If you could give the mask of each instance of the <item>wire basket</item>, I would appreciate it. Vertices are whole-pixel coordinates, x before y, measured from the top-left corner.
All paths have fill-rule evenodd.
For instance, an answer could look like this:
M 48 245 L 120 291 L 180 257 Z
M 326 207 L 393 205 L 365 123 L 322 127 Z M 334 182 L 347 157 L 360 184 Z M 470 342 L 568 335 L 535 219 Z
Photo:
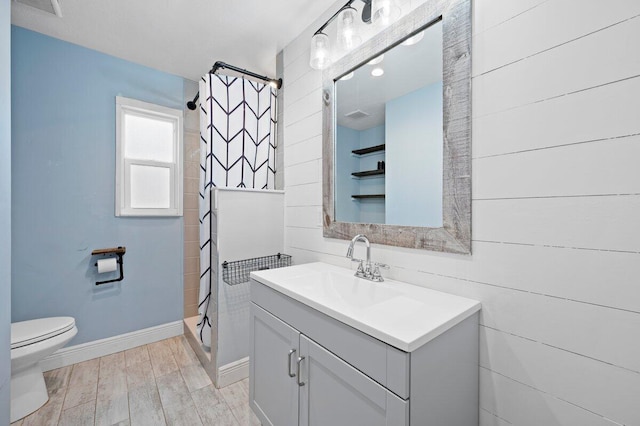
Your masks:
M 291 256 L 289 255 L 278 253 L 279 254 L 229 262 L 226 261 L 222 263 L 223 280 L 230 285 L 235 285 L 248 282 L 252 271 L 256 271 L 291 266 Z

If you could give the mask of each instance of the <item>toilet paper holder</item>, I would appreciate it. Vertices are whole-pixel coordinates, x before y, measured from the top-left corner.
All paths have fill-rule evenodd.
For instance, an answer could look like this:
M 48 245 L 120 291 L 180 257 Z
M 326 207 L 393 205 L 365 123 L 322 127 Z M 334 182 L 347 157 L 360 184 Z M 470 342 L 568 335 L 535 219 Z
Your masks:
M 126 252 L 126 247 L 120 246 L 119 247 L 111 248 L 97 249 L 92 251 L 90 255 L 110 255 L 115 254 L 117 257 L 117 263 L 119 266 L 119 271 L 120 275 L 119 278 L 103 281 L 97 281 L 95 285 L 99 285 L 108 283 L 121 281 L 124 279 L 123 266 L 123 256 Z M 97 262 L 96 262 L 94 266 L 97 266 Z

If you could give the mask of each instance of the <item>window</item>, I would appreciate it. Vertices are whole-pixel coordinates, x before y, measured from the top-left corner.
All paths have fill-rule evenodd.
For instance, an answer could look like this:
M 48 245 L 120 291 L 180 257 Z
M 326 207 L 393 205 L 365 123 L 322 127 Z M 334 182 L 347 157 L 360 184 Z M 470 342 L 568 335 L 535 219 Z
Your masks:
M 182 167 L 181 163 L 183 122 L 182 111 L 122 97 L 116 97 L 116 216 L 182 216 Z

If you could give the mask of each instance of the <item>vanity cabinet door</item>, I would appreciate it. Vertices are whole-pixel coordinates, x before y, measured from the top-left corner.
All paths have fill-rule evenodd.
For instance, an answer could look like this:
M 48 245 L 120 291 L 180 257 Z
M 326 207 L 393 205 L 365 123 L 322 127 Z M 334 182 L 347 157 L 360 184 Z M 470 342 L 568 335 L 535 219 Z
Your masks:
M 409 402 L 401 399 L 345 362 L 302 334 L 300 338 L 301 376 L 299 380 L 304 384 L 300 387 L 300 426 L 407 426 L 409 421 Z
M 299 355 L 299 332 L 266 311 L 252 303 L 250 317 L 250 406 L 261 422 L 263 426 L 289 426 L 298 424 L 298 386 L 296 380 L 297 359 Z

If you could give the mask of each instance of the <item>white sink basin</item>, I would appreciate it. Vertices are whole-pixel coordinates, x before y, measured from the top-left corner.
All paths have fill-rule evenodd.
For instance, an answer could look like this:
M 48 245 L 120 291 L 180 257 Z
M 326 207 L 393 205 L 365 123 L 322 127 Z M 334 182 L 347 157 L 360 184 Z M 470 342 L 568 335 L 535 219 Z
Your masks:
M 251 278 L 336 319 L 402 350 L 411 352 L 437 336 L 480 310 L 480 302 L 393 280 L 377 283 L 355 277 L 351 270 L 322 263 L 311 263 L 285 268 L 252 272 Z

